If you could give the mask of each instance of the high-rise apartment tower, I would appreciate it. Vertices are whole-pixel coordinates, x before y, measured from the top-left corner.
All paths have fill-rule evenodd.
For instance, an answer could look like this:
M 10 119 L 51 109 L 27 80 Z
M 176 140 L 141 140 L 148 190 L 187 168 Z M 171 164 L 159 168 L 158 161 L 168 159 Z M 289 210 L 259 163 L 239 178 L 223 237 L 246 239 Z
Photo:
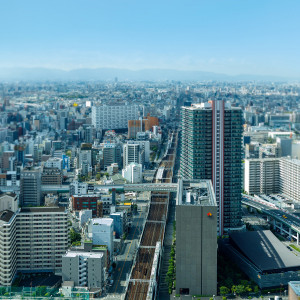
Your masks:
M 231 107 L 222 100 L 215 100 L 207 103 L 198 104 L 187 107 L 182 107 L 181 114 L 181 125 L 182 131 L 181 142 L 180 173 L 183 178 L 188 179 L 211 179 L 215 194 L 218 207 L 218 222 L 219 234 L 222 235 L 224 231 L 231 229 L 238 229 L 241 225 L 241 200 L 242 178 L 242 127 L 243 121 L 241 108 L 235 107 Z

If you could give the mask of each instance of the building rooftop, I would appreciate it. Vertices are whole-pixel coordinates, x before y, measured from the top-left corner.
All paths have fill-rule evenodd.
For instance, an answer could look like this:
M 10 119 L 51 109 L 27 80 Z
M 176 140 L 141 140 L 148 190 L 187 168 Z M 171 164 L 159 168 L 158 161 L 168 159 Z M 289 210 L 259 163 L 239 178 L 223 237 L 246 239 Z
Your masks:
M 262 231 L 233 232 L 230 235 L 231 244 L 233 242 L 234 246 L 255 265 L 262 271 L 268 271 L 281 269 L 294 268 L 298 267 L 300 270 L 300 258 L 296 256 L 288 250 L 286 246 L 278 240 L 276 236 L 269 230 Z
M 300 297 L 300 281 L 291 281 L 288 283 L 289 285 L 298 297 L 299 295 Z
M 300 166 L 300 160 L 298 159 L 291 158 L 287 157 L 284 157 L 280 158 L 280 159 L 291 162 L 292 163 L 296 165 Z
M 215 206 L 216 204 L 215 195 L 213 189 L 212 184 L 210 180 L 180 180 L 178 184 L 177 201 L 177 205 L 197 205 L 201 206 L 203 205 L 207 206 L 208 205 Z
M 15 198 L 17 195 L 15 193 L 11 192 L 4 192 L 0 191 L 0 197 L 8 195 L 6 196 L 9 196 Z
M 113 219 L 109 218 L 93 218 L 95 219 L 91 219 L 91 220 L 94 226 L 95 225 L 111 225 L 113 223 Z
M 25 207 L 21 208 L 21 213 L 28 213 L 33 212 L 31 213 L 38 212 L 65 212 L 66 209 L 63 207 Z
M 13 212 L 9 210 L 3 210 L 5 211 L 1 211 L 0 214 L 0 220 L 4 222 L 9 222 L 14 215 L 14 212 Z
M 102 258 L 104 254 L 100 252 L 93 252 L 77 251 L 69 251 L 63 256 L 66 257 L 74 257 L 81 256 L 85 258 Z

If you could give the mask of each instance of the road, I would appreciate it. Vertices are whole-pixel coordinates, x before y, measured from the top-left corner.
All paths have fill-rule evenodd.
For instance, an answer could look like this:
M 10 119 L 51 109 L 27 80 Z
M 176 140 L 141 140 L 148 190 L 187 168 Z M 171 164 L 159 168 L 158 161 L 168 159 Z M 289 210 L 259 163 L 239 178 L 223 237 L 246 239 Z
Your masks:
M 249 202 L 249 204 L 253 203 L 259 208 L 265 211 L 272 217 L 286 224 L 291 227 L 292 225 L 298 232 L 298 229 L 300 233 L 300 220 L 294 216 L 288 213 L 283 211 L 278 208 L 278 209 L 273 208 L 263 204 L 256 201 L 252 201 L 244 197 L 243 196 L 243 201 L 246 206 Z

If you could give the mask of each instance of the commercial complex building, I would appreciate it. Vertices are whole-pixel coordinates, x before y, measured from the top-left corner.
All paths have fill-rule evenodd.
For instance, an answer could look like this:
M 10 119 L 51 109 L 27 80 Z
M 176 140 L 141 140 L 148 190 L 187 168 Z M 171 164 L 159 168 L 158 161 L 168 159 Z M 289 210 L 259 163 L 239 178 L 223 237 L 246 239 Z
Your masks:
M 92 107 L 92 123 L 96 129 L 126 129 L 128 125 L 128 120 L 135 120 L 139 118 L 139 110 L 138 105 L 115 105 L 101 105 Z
M 280 287 L 288 284 L 289 281 L 296 281 L 300 280 L 300 258 L 289 251 L 285 245 L 277 239 L 277 238 L 269 229 L 264 231 L 258 231 L 236 232 L 231 233 L 229 239 L 222 239 L 219 244 L 220 250 L 234 262 L 261 288 Z
M 178 195 L 176 210 L 176 294 L 203 295 L 216 295 L 217 291 L 217 206 L 212 186 L 211 181 L 200 181 L 195 180 L 189 182 L 190 187 L 184 189 L 182 195 Z
M 208 179 L 212 181 L 218 207 L 218 220 L 219 234 L 223 234 L 224 230 L 241 228 L 241 198 L 242 176 L 242 135 L 243 127 L 242 110 L 237 107 L 231 107 L 221 100 L 216 100 L 209 103 L 198 104 L 187 107 L 182 107 L 181 114 L 181 124 L 182 132 L 181 141 L 180 174 L 183 178 L 190 179 Z

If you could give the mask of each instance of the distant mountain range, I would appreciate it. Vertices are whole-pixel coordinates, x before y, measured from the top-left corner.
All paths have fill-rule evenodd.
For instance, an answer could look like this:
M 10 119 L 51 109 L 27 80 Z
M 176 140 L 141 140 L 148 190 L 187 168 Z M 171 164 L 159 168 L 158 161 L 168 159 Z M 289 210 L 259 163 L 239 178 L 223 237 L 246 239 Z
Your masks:
M 245 75 L 229 76 L 231 75 L 199 71 L 188 71 L 164 69 L 145 69 L 133 71 L 134 70 L 107 68 L 98 68 L 94 69 L 90 68 L 77 69 L 66 71 L 58 69 L 38 68 L 0 68 L 0 80 L 3 81 L 74 81 L 82 80 L 91 81 L 109 81 L 114 80 L 116 76 L 121 81 L 162 81 L 169 80 L 184 81 L 188 80 L 203 81 L 283 81 L 298 80 L 295 78 L 289 78 L 277 76 Z

